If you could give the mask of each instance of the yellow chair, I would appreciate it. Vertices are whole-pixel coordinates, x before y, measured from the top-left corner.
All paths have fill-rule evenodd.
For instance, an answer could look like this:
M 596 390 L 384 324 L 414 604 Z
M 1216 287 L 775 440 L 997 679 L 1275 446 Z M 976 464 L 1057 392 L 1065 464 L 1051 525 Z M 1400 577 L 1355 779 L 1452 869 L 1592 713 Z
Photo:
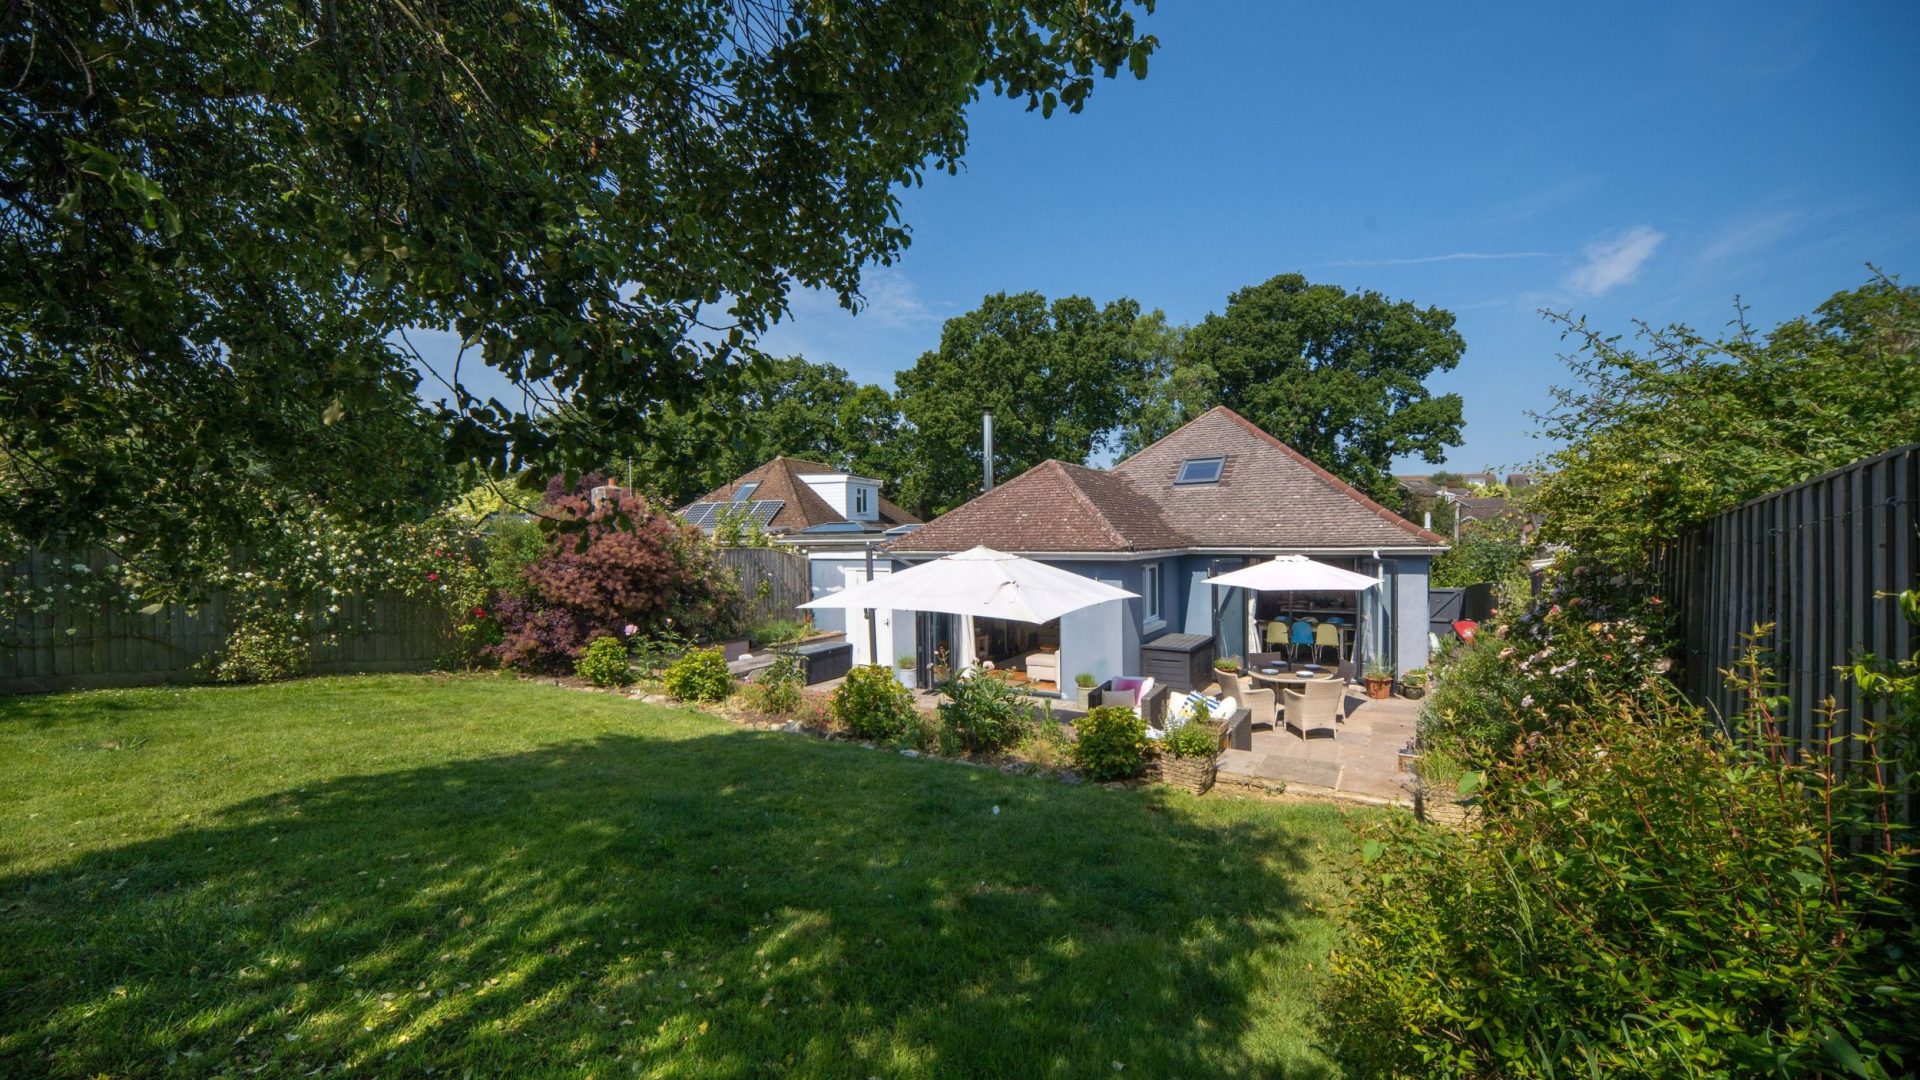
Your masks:
M 1314 630 L 1313 640 L 1316 657 L 1325 649 L 1331 648 L 1333 652 L 1333 662 L 1338 663 L 1342 658 L 1342 638 L 1340 625 L 1328 622 L 1321 622 Z

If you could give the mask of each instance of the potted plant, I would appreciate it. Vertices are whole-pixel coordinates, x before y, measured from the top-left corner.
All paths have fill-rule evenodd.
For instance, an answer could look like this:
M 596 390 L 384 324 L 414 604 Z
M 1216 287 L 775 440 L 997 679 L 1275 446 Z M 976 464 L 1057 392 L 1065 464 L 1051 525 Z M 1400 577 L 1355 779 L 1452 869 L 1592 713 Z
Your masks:
M 896 658 L 896 665 L 899 681 L 905 686 L 911 689 L 916 686 L 916 675 L 917 661 L 914 655 L 903 655 Z
M 1241 658 L 1234 656 L 1218 657 L 1213 661 L 1213 667 L 1216 672 L 1224 674 L 1237 674 L 1241 667 Z
M 1168 732 L 1160 741 L 1161 758 L 1159 769 L 1161 781 L 1196 795 L 1203 794 L 1212 787 L 1216 779 L 1222 734 L 1220 725 L 1212 721 L 1195 718 Z
M 1368 697 L 1374 700 L 1388 699 L 1391 695 L 1395 672 L 1391 666 L 1376 662 L 1367 667 L 1363 679 Z
M 1401 675 L 1401 692 L 1403 696 L 1411 700 L 1417 700 L 1424 697 L 1428 673 L 1425 669 L 1413 669 Z
M 1077 706 L 1083 713 L 1091 708 L 1091 696 L 1097 686 L 1096 680 L 1092 674 L 1083 672 L 1075 675 L 1074 680 L 1076 691 Z

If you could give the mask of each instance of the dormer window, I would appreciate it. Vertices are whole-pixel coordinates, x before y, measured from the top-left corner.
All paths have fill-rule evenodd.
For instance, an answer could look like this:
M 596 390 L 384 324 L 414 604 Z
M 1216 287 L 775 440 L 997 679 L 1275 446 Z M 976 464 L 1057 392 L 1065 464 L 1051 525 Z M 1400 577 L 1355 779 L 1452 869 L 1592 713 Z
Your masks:
M 855 515 L 863 517 L 868 514 L 868 491 L 864 486 L 855 488 Z
M 760 484 L 756 481 L 751 481 L 739 485 L 731 498 L 732 504 L 737 506 L 749 500 Z
M 1191 458 L 1184 460 L 1175 481 L 1175 486 L 1190 485 L 1204 485 L 1217 483 L 1222 474 L 1225 459 L 1222 455 L 1213 457 Z

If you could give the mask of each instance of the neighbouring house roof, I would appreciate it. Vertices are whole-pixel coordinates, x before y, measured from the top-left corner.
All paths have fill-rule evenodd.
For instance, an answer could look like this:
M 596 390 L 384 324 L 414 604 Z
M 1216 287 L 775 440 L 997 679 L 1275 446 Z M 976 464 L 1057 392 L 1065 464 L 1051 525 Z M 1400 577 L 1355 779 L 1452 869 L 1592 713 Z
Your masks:
M 1405 521 L 1225 406 L 1210 410 L 1107 472 L 1049 460 L 887 546 L 901 553 L 959 551 L 979 544 L 1015 552 L 1136 552 L 1206 548 L 1295 549 L 1445 547 L 1445 539 Z M 1217 482 L 1176 485 L 1184 461 L 1224 457 Z
M 1484 520 L 1499 516 L 1507 511 L 1509 504 L 1506 497 L 1483 497 L 1469 496 L 1455 500 L 1456 514 L 1462 520 Z
M 769 533 L 792 533 L 822 525 L 851 523 L 881 531 L 901 525 L 918 523 L 919 519 L 882 497 L 877 500 L 878 522 L 852 522 L 841 514 L 799 477 L 805 475 L 838 474 L 844 471 L 827 464 L 778 455 L 764 464 L 705 494 L 681 511 L 705 503 L 731 503 L 735 494 L 744 484 L 756 484 L 748 501 L 756 503 L 780 502 L 780 506 L 762 526 Z

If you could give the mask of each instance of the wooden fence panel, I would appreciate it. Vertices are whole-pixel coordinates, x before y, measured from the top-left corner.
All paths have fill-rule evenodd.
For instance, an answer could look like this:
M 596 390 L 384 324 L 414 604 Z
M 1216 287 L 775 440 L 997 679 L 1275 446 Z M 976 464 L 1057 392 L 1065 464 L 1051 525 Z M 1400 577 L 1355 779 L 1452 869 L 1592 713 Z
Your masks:
M 208 681 L 202 662 L 216 653 L 226 639 L 226 597 L 217 595 L 193 610 L 176 603 L 150 614 L 64 599 L 64 574 L 52 567 L 53 555 L 32 549 L 20 563 L 0 569 L 20 587 L 55 590 L 52 609 L 0 620 L 0 694 Z M 341 606 L 354 628 L 333 644 L 316 644 L 310 654 L 309 669 L 316 674 L 427 670 L 445 658 L 452 644 L 451 622 L 438 606 L 395 596 L 375 599 L 350 598 Z M 77 556 L 93 575 L 107 571 L 112 557 L 97 549 Z M 317 605 L 307 616 L 316 620 L 322 613 Z
M 730 548 L 717 549 L 718 560 L 737 573 L 747 604 L 747 618 L 750 625 L 774 619 L 796 619 L 802 616 L 797 607 L 811 599 L 811 575 L 809 561 L 805 555 L 780 548 Z
M 1783 719 L 1786 733 L 1803 743 L 1820 737 L 1821 711 L 1829 698 L 1840 712 L 1841 733 L 1860 732 L 1867 717 L 1884 718 L 1885 704 L 1865 702 L 1839 670 L 1868 653 L 1897 660 L 1920 652 L 1920 634 L 1903 620 L 1889 595 L 1920 586 L 1920 443 L 1890 451 L 1746 503 L 1692 529 L 1664 546 L 1655 560 L 1663 594 L 1672 605 L 1683 655 L 1679 682 L 1690 697 L 1724 717 L 1740 707 L 1721 674 L 1738 660 L 1744 636 L 1759 625 L 1772 622 L 1775 630 L 1761 642 L 1792 705 Z

